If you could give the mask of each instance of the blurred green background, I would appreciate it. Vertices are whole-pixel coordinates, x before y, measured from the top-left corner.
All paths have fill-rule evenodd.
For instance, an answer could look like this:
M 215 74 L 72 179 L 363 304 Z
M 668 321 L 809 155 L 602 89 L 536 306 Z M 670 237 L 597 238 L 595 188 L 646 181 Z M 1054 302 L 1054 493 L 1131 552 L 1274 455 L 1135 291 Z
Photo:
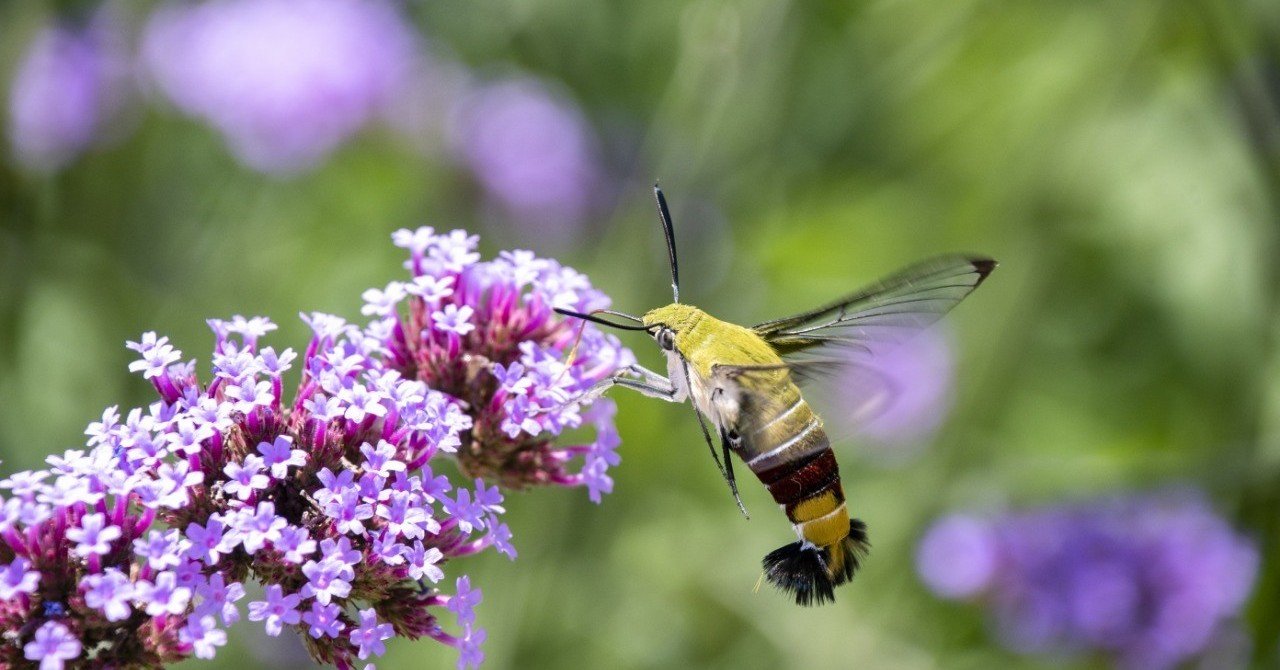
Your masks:
M 629 2 L 412 2 L 403 10 L 438 61 L 481 80 L 521 73 L 576 104 L 595 139 L 598 199 L 570 233 L 491 207 L 478 180 L 438 136 L 416 144 L 384 123 L 371 123 L 316 164 L 285 174 L 259 172 L 239 163 L 220 134 L 141 85 L 111 117 L 109 132 L 57 169 L 32 169 L 10 154 L 0 165 L 0 451 L 6 472 L 34 467 L 49 453 L 80 445 L 82 428 L 106 406 L 150 403 L 151 387 L 127 371 L 125 340 L 155 329 L 207 366 L 210 316 L 267 315 L 281 325 L 268 344 L 301 347 L 308 333 L 295 314 L 316 309 L 359 319 L 360 292 L 403 275 L 390 231 L 420 225 L 479 232 L 486 257 L 507 248 L 528 248 L 581 269 L 623 309 L 637 312 L 669 301 L 665 258 L 647 187 L 659 177 L 671 201 L 680 244 L 684 298 L 723 318 L 749 324 L 816 305 L 921 257 L 945 251 L 980 251 L 1002 262 L 991 280 L 950 317 L 956 350 L 955 398 L 949 418 L 916 459 L 885 468 L 853 439 L 837 446 L 852 508 L 870 526 L 875 549 L 862 574 L 827 608 L 801 609 L 767 587 L 754 594 L 760 557 L 792 536 L 761 486 L 743 486 L 750 522 L 739 516 L 707 458 L 689 410 L 616 392 L 623 456 L 614 491 L 597 507 L 579 490 L 534 490 L 507 497 L 519 560 L 487 554 L 460 564 L 484 590 L 487 667 L 948 668 L 1105 666 L 1100 657 L 1020 657 L 1000 648 L 980 607 L 939 601 L 922 586 L 914 567 L 914 546 L 931 520 L 947 510 L 1029 505 L 1177 484 L 1199 486 L 1234 526 L 1257 540 L 1264 561 L 1244 621 L 1255 667 L 1276 667 L 1280 620 L 1280 295 L 1276 215 L 1280 195 L 1280 5 L 1272 1 L 1102 2 L 953 1 L 795 2 L 710 0 Z M 27 49 L 58 12 L 85 12 L 84 3 L 0 5 L 0 81 L 12 81 Z M 244 623 L 219 659 L 189 667 L 307 667 Z M 396 643 L 379 668 L 452 667 L 456 653 L 433 643 Z M 153 3 L 112 4 L 126 44 L 137 43 Z M 447 120 L 450 88 L 438 85 L 422 128 Z M 651 341 L 625 335 L 643 364 L 662 365 Z

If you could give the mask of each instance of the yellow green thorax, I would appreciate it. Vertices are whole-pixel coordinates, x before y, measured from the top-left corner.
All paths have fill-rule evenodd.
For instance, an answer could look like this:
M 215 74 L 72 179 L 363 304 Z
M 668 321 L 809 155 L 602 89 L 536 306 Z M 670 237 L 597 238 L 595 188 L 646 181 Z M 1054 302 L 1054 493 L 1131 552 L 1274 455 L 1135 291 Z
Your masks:
M 642 318 L 646 326 L 662 325 L 674 331 L 676 348 L 690 363 L 698 375 L 704 378 L 710 376 L 712 367 L 717 364 L 736 365 L 779 365 L 783 362 L 772 347 L 756 333 L 750 329 L 720 320 L 691 305 L 675 303 L 649 311 Z M 773 375 L 762 375 L 767 378 Z

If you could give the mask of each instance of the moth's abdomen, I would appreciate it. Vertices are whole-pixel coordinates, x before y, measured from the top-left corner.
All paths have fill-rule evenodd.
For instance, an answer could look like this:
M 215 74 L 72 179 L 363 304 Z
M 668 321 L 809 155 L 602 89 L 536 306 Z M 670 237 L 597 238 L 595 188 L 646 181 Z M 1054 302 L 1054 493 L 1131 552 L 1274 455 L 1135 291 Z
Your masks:
M 780 548 L 764 559 L 765 575 L 778 587 L 793 593 L 798 604 L 809 605 L 834 600 L 833 589 L 851 578 L 868 547 L 863 522 L 850 519 L 840 479 L 838 464 L 820 420 L 794 388 L 768 417 L 756 416 L 754 423 L 743 432 L 742 457 L 784 510 L 802 541 Z

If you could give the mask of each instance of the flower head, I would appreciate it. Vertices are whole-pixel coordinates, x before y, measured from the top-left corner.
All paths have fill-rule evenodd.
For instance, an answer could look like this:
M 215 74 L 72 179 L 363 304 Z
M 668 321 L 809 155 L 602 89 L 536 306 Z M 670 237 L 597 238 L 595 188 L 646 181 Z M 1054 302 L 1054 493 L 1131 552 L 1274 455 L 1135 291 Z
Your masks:
M 430 292 L 382 291 L 388 309 L 362 328 L 323 313 L 305 316 L 314 336 L 301 355 L 258 347 L 275 325 L 259 317 L 209 321 L 214 334 L 212 377 L 203 381 L 167 339 L 151 331 L 127 346 L 141 357 L 130 366 L 152 385 L 160 400 L 123 413 L 112 407 L 85 431 L 87 448 L 49 457 L 47 469 L 0 480 L 0 553 L 14 558 L 0 570 L 0 667 L 31 660 L 56 668 L 89 649 L 96 664 L 124 668 L 214 656 L 227 639 L 224 627 L 239 621 L 248 579 L 259 581 L 266 595 L 248 603 L 248 618 L 275 636 L 290 628 L 305 636 L 314 659 L 344 668 L 382 652 L 390 636 L 427 637 L 458 647 L 465 666 L 478 663 L 483 632 L 474 627 L 479 592 L 465 575 L 455 581 L 458 593 L 448 596 L 439 587 L 456 560 L 490 548 L 515 557 L 500 489 L 480 479 L 457 485 L 431 468 L 432 459 L 458 457 L 464 470 L 512 485 L 585 485 L 583 474 L 570 469 L 579 456 L 596 471 L 617 463 L 611 412 L 579 408 L 567 400 L 631 359 L 615 340 L 587 327 L 574 357 L 569 357 L 577 331 L 551 311 L 551 303 L 591 309 L 608 303 L 573 270 L 520 255 L 483 263 L 475 252 L 476 238 L 458 231 L 444 235 L 420 232 L 395 237 L 408 245 L 414 277 L 433 277 Z M 555 435 L 587 422 L 597 429 L 597 445 L 556 446 Z M 292 397 L 284 391 L 280 375 L 296 361 L 302 377 Z M 461 635 L 445 633 L 435 614 L 454 611 Z M 521 429 L 514 437 L 502 429 L 518 420 Z

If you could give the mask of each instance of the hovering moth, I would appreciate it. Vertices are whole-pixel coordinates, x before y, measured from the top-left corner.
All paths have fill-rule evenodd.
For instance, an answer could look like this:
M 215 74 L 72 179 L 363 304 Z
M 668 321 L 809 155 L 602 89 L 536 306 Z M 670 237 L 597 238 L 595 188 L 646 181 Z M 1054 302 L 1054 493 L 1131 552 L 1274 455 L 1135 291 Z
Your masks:
M 984 281 L 997 265 L 991 258 L 960 255 L 941 256 L 918 263 L 836 301 L 807 312 L 746 327 L 716 319 L 699 308 L 680 302 L 678 265 L 671 217 L 661 188 L 653 189 L 668 248 L 674 302 L 638 317 L 607 309 L 585 314 L 558 308 L 561 314 L 625 330 L 645 331 L 653 337 L 667 358 L 667 376 L 634 364 L 597 383 L 572 402 L 587 402 L 617 385 L 678 404 L 690 399 L 705 440 L 743 515 L 730 453 L 736 454 L 764 485 L 791 522 L 799 540 L 771 552 L 763 559 L 764 577 L 804 606 L 834 601 L 834 587 L 850 581 L 870 547 L 864 522 L 850 517 L 837 463 L 822 421 L 806 401 L 797 385 L 852 364 L 933 324 Z M 703 417 L 717 429 L 721 449 L 718 455 Z M 631 325 L 602 318 L 600 313 L 632 321 Z

